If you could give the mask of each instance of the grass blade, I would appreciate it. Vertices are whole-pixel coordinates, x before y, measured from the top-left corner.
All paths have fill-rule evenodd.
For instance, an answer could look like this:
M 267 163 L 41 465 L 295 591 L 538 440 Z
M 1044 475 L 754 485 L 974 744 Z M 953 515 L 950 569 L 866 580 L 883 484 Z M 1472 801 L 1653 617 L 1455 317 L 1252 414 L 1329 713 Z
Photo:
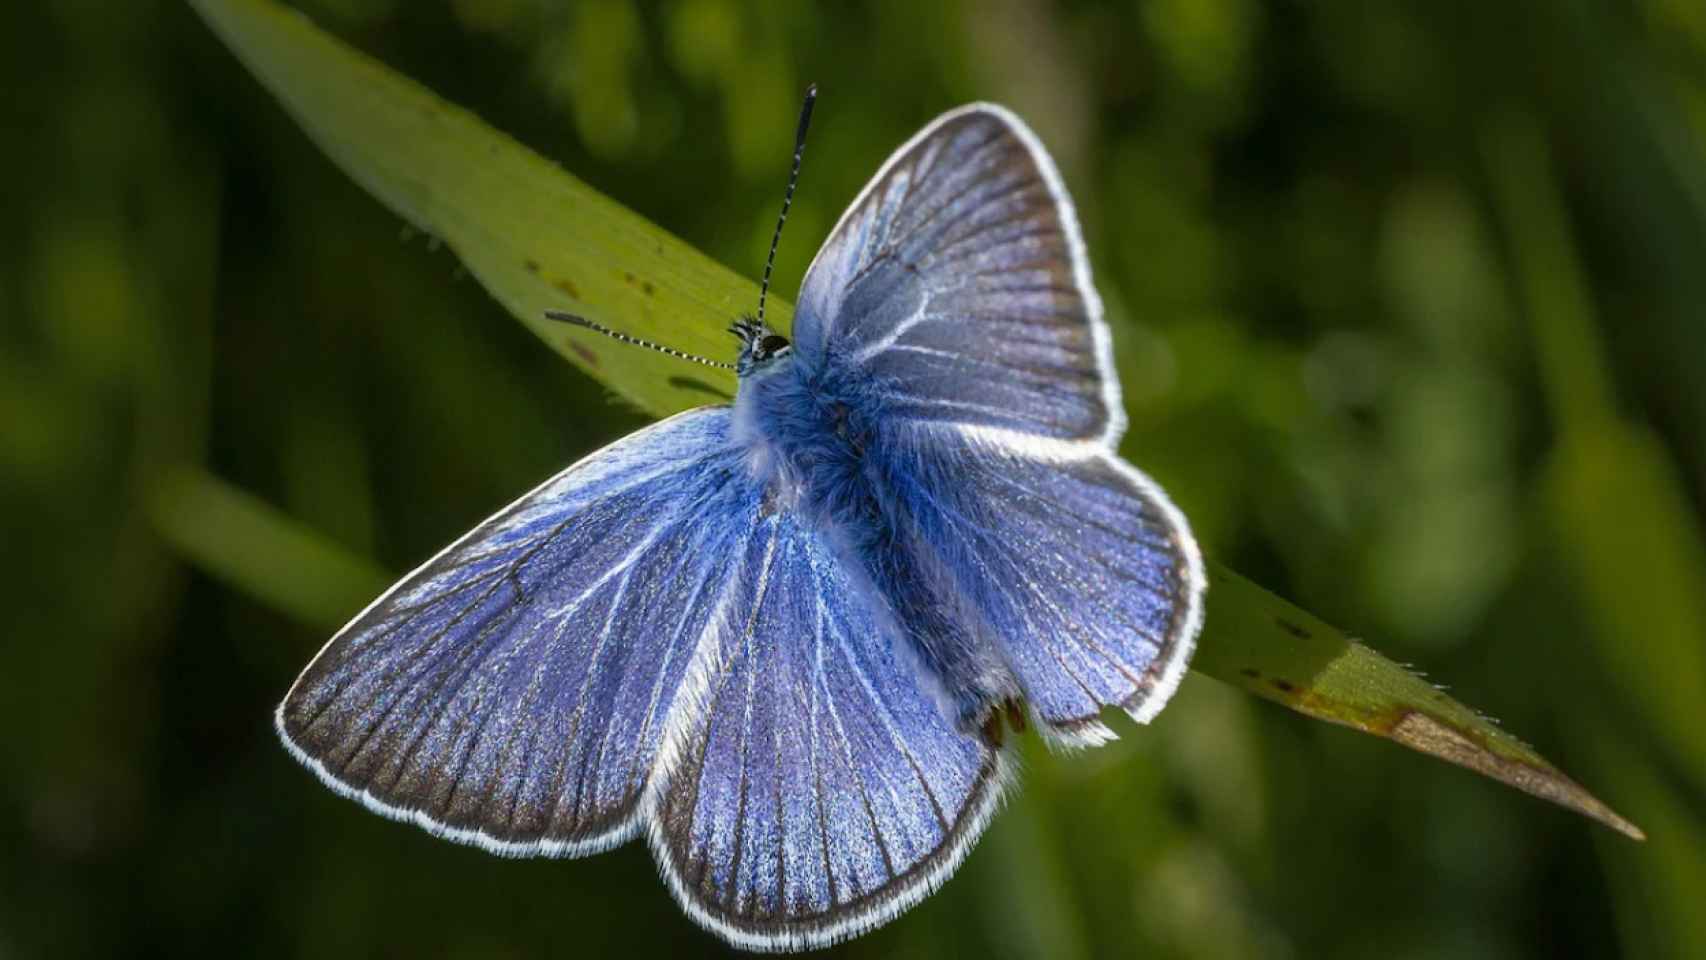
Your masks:
M 1309 716 L 1393 740 L 1411 748 L 1467 768 L 1585 815 L 1639 841 L 1644 833 L 1555 768 L 1528 745 L 1420 677 L 1317 618 L 1221 566 L 1213 568 L 1209 614 L 1193 668 Z

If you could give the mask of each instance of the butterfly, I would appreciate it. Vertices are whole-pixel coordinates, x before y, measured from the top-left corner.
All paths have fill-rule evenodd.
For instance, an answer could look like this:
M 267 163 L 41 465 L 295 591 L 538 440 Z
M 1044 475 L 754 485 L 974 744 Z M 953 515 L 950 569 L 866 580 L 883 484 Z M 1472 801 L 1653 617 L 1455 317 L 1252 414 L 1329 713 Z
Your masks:
M 757 317 L 736 322 L 738 390 L 732 404 L 688 410 L 623 438 L 552 477 L 409 574 L 339 631 L 307 666 L 275 713 L 283 743 L 330 787 L 380 813 L 505 856 L 582 856 L 644 836 L 672 893 L 694 920 L 740 948 L 775 951 L 825 946 L 889 921 L 941 885 L 969 852 L 1014 777 L 1001 720 L 1028 721 L 1055 743 L 1094 746 L 1113 736 L 1100 717 L 1111 706 L 1148 723 L 1180 682 L 1203 616 L 1204 567 L 1186 521 L 1161 489 L 1115 452 L 1125 425 L 1109 338 L 1073 208 L 1051 158 L 1023 122 L 1002 107 L 973 103 L 940 116 L 892 154 L 838 222 L 804 276 L 790 342 Z M 796 145 L 791 198 L 812 101 L 808 96 Z

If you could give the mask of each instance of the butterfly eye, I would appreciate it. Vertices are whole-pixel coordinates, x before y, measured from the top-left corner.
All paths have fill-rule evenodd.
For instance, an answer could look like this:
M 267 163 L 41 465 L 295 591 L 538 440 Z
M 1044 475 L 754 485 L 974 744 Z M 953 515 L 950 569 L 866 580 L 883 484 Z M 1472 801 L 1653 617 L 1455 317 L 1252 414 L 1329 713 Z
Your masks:
M 761 356 L 773 356 L 785 349 L 789 346 L 789 340 L 779 335 L 772 334 L 765 337 L 759 344 L 756 353 Z

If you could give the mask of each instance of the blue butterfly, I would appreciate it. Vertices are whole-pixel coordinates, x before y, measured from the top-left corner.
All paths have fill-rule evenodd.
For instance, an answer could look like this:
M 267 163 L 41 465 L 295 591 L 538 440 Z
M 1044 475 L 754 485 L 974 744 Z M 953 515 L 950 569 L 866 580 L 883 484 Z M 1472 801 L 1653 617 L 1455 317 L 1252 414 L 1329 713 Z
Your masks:
M 329 786 L 378 812 L 505 856 L 581 856 L 645 836 L 671 890 L 693 919 L 737 946 L 759 950 L 809 949 L 854 936 L 895 917 L 945 881 L 974 844 L 1012 778 L 1000 724 L 1005 714 L 1066 745 L 1096 745 L 1114 736 L 1099 717 L 1110 706 L 1149 722 L 1179 684 L 1201 621 L 1205 572 L 1187 523 L 1158 486 L 1115 453 L 1124 425 L 1110 342 L 1072 205 L 1050 158 L 1023 122 L 1002 107 L 975 103 L 940 116 L 893 154 L 844 214 L 805 275 L 790 342 L 758 318 L 737 322 L 739 390 L 733 404 L 683 412 L 614 443 L 546 481 L 403 579 L 341 630 L 305 669 L 275 714 L 285 746 Z

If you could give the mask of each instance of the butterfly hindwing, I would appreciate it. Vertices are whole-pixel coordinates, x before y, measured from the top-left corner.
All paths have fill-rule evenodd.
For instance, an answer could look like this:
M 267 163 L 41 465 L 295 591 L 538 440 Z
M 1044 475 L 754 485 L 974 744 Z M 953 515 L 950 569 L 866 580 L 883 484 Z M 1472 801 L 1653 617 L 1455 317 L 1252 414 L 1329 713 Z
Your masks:
M 922 460 L 955 464 L 949 481 L 937 469 L 909 469 L 901 456 L 889 461 L 912 523 L 911 548 L 936 558 L 1015 680 L 1046 731 L 1075 744 L 1097 743 L 1109 735 L 1097 717 L 1104 707 L 1116 706 L 1145 723 L 1166 703 L 1180 679 L 1200 622 L 1203 575 L 1199 553 L 1181 516 L 1156 485 L 1116 456 L 1104 453 L 1068 461 L 1046 461 L 968 443 L 952 454 L 939 445 L 913 454 Z
M 784 512 L 769 516 L 739 562 L 745 571 L 733 618 L 718 630 L 719 669 L 704 692 L 679 757 L 659 789 L 652 842 L 677 895 L 698 920 L 739 945 L 760 949 L 804 948 L 832 942 L 881 923 L 927 893 L 955 867 L 993 810 L 1006 775 L 1001 755 L 980 737 L 959 732 L 921 685 L 884 605 L 824 540 Z
M 502 853 L 569 855 L 601 849 L 631 837 L 670 708 L 707 625 L 734 593 L 736 571 L 726 558 L 744 551 L 758 505 L 727 442 L 729 410 L 717 407 L 682 414 L 634 434 L 575 465 L 489 520 L 398 584 L 334 637 L 304 671 L 277 712 L 277 726 L 287 745 L 331 786 L 390 816 L 415 820 L 428 829 Z
M 866 383 L 893 427 L 946 425 L 1067 442 L 1115 438 L 1123 426 L 1101 306 L 1090 280 L 1076 217 L 1051 160 L 1023 123 L 1003 108 L 979 103 L 945 114 L 896 151 L 848 210 L 819 253 L 804 279 L 793 331 L 796 348 L 807 363 L 820 365 L 829 383 Z

